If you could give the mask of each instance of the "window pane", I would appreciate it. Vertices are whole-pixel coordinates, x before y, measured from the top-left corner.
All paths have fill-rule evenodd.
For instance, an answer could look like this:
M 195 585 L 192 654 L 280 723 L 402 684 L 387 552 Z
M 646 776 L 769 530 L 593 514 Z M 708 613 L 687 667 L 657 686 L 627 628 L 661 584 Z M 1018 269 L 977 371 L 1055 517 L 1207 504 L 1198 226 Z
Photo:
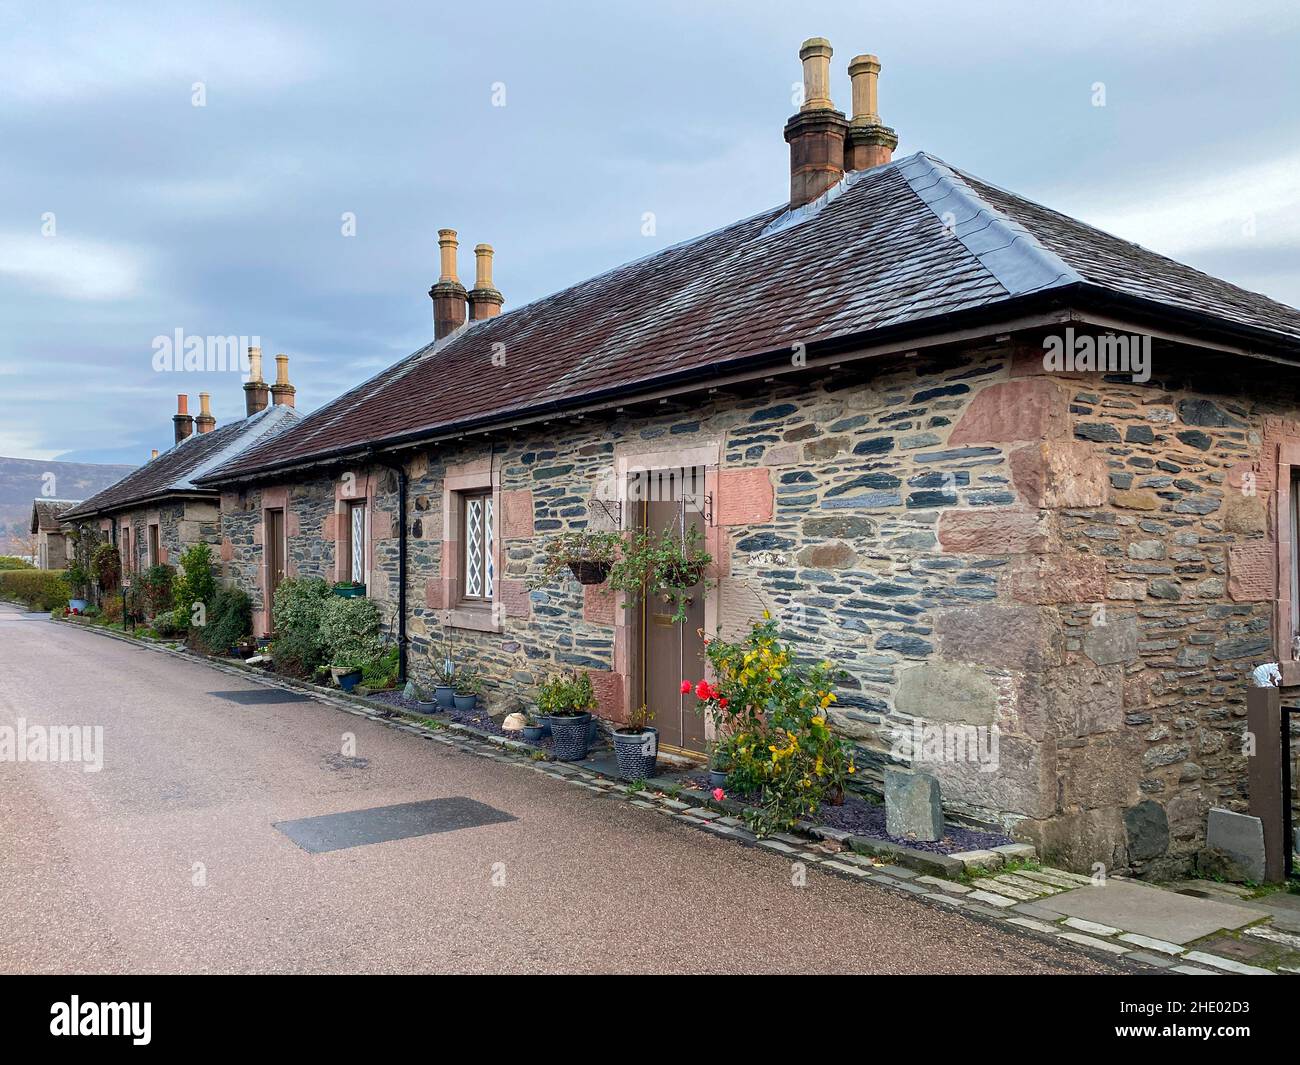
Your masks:
M 352 505 L 351 510 L 350 565 L 351 572 L 350 578 L 353 583 L 361 583 L 364 579 L 365 509 L 363 505 Z
M 494 531 L 493 526 L 494 504 L 492 497 L 484 497 L 485 512 L 484 527 L 484 556 L 485 588 L 484 597 L 490 600 L 493 596 L 495 578 L 494 567 Z
M 465 537 L 466 566 L 465 573 L 465 594 L 471 597 L 480 598 L 484 597 L 485 576 L 483 553 L 484 497 L 472 497 L 466 500 Z

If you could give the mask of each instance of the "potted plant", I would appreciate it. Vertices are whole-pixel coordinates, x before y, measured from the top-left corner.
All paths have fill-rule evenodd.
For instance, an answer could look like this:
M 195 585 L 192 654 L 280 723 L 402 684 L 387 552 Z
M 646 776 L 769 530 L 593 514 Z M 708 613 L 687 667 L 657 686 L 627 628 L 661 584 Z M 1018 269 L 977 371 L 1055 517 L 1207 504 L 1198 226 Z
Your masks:
M 613 730 L 613 739 L 620 776 L 626 780 L 643 780 L 654 776 L 656 772 L 658 735 L 657 729 L 649 725 L 654 713 L 644 704 L 632 713 L 627 724 Z
M 611 567 L 608 579 L 610 589 L 624 593 L 624 607 L 630 607 L 645 597 L 663 593 L 674 606 L 673 623 L 684 624 L 691 591 L 703 581 L 705 568 L 712 562 L 712 556 L 702 548 L 703 537 L 694 525 L 679 530 L 670 528 L 657 532 L 645 528 L 628 536 L 622 553 Z
M 708 777 L 711 788 L 725 787 L 730 771 L 730 757 L 725 744 L 716 740 L 712 745 L 710 752 Z
M 333 678 L 340 688 L 346 692 L 351 692 L 361 680 L 363 675 L 363 664 L 351 659 L 332 663 L 330 668 Z
M 530 743 L 538 743 L 547 733 L 547 726 L 539 720 L 533 712 L 529 711 L 526 715 L 526 723 L 522 731 L 524 741 Z
M 551 583 L 567 569 L 581 585 L 598 585 L 606 580 L 622 548 L 623 536 L 619 532 L 582 529 L 566 532 L 550 538 L 546 543 L 543 566 L 538 584 Z
M 366 593 L 366 584 L 358 582 L 342 581 L 335 584 L 333 588 L 333 594 L 340 597 L 347 598 L 353 598 L 364 597 Z
M 449 659 L 441 664 L 436 673 L 434 693 L 434 701 L 439 708 L 446 709 L 452 708 L 454 704 L 456 671 Z
M 589 673 L 566 670 L 548 677 L 539 690 L 538 703 L 540 711 L 548 717 L 554 744 L 554 753 L 557 760 L 568 761 L 580 760 L 586 756 L 590 741 L 591 710 L 595 707 L 595 697 Z
M 467 667 L 457 671 L 453 684 L 454 693 L 453 697 L 454 705 L 457 710 L 466 711 L 474 709 L 484 689 L 484 683 L 483 679 L 477 670 L 471 667 Z

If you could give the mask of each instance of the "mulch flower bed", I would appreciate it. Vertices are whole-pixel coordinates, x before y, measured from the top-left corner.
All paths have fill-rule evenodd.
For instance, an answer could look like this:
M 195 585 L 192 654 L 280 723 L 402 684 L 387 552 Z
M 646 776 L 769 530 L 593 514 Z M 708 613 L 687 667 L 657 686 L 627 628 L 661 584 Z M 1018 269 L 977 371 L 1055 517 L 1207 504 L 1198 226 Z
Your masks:
M 374 691 L 367 695 L 369 699 L 413 715 L 434 716 L 488 733 L 524 742 L 522 733 L 517 731 L 507 731 L 480 706 L 470 710 L 460 710 L 453 707 L 444 709 L 440 707 L 432 713 L 419 707 L 414 700 L 407 699 L 399 689 Z M 542 750 L 550 750 L 554 746 L 551 737 L 546 736 L 530 745 Z
M 886 816 L 884 806 L 850 793 L 841 805 L 823 803 L 811 821 L 816 824 L 866 838 L 891 843 L 910 848 L 934 853 L 947 854 L 990 848 L 1013 843 L 1011 838 L 999 833 L 977 831 L 946 823 L 944 839 L 932 842 L 890 835 L 886 830 Z M 707 776 L 696 776 L 687 781 L 687 786 L 705 791 L 712 791 Z M 731 795 L 744 802 L 745 796 Z

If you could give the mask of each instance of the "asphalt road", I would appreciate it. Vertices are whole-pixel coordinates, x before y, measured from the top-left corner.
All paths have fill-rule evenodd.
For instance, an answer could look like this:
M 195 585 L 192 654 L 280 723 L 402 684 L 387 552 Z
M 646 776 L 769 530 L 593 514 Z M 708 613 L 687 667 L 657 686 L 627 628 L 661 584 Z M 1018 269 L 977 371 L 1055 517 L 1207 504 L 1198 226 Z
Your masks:
M 1116 966 L 884 891 L 808 869 L 806 886 L 793 887 L 789 865 L 775 854 L 738 845 L 527 770 L 454 750 L 314 702 L 242 706 L 209 693 L 257 686 L 218 671 L 0 605 L 0 723 L 102 725 L 103 770 L 89 773 L 79 764 L 0 762 L 0 964 L 4 972 L 211 972 L 1108 973 Z M 516 820 L 315 854 L 304 851 L 272 825 L 287 820 L 451 796 L 467 796 L 512 815 Z M 345 733 L 354 733 L 359 765 L 340 759 Z

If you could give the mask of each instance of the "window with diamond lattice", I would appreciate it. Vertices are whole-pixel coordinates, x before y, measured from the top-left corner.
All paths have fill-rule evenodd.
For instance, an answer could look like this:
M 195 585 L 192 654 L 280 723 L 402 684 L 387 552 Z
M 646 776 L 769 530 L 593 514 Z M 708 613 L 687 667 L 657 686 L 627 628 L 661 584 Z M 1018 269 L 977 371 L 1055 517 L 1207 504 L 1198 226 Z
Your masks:
M 348 525 L 347 536 L 347 556 L 344 571 L 346 580 L 356 584 L 365 583 L 366 505 L 365 500 L 349 502 L 346 507 Z
M 466 493 L 462 500 L 462 541 L 464 558 L 462 579 L 463 597 L 469 600 L 490 601 L 493 597 L 495 582 L 494 538 L 494 503 L 491 493 Z

